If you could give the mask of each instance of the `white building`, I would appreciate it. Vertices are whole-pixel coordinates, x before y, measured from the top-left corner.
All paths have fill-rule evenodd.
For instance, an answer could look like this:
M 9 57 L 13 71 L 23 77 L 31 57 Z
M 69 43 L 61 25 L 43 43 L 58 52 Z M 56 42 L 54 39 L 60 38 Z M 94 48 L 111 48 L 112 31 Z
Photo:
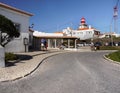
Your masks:
M 92 27 L 87 25 L 86 22 L 85 18 L 83 18 L 85 17 L 81 18 L 81 20 L 79 28 L 76 30 L 74 30 L 68 27 L 68 28 L 63 30 L 63 33 L 67 36 L 73 36 L 79 38 L 81 39 L 79 40 L 83 40 L 95 38 L 99 36 L 100 35 L 100 31 L 95 29 L 95 28 Z
M 24 38 L 27 38 L 29 41 L 29 19 L 32 15 L 33 17 L 33 14 L 20 10 L 5 4 L 1 3 L 0 4 L 0 14 L 6 17 L 12 21 L 12 23 L 13 21 L 16 27 L 20 32 L 20 36 L 17 38 L 16 38 L 5 46 L 5 51 L 8 52 L 23 52 L 25 51 Z M 26 47 L 26 51 L 28 51 L 28 44 Z
M 34 39 L 35 37 L 36 39 L 34 41 L 34 45 L 35 47 L 33 48 L 39 49 L 40 47 L 41 38 L 42 39 L 46 39 L 46 40 L 48 43 L 48 48 L 58 48 L 61 43 L 65 43 L 67 46 L 67 48 L 76 48 L 76 44 L 84 41 L 85 44 L 87 39 L 88 40 L 90 44 L 90 40 L 99 36 L 100 33 L 101 32 L 95 29 L 90 26 L 88 26 L 85 22 L 85 18 L 81 18 L 81 22 L 79 28 L 76 30 L 74 30 L 69 27 L 67 29 L 63 29 L 63 31 L 54 33 L 47 33 L 36 31 L 33 32 Z
M 103 38 L 112 36 L 119 37 L 120 37 L 120 34 L 118 34 L 114 32 L 106 32 L 108 33 L 104 33 L 99 36 L 99 38 Z
M 36 31 L 33 32 L 34 40 L 34 49 L 38 50 L 42 50 L 40 49 L 41 47 L 40 48 L 41 44 L 41 40 L 43 39 L 46 40 L 48 44 L 48 48 L 50 49 L 51 48 L 59 48 L 61 44 L 64 44 L 68 47 L 66 48 L 71 48 L 69 47 L 74 48 L 75 46 L 75 41 L 77 38 L 73 36 L 74 37 L 69 36 L 65 36 L 63 33 L 63 32 L 49 33 L 42 32 Z
M 58 33 L 60 34 L 56 33 L 48 33 L 36 31 L 34 31 L 33 35 L 37 37 L 63 37 L 63 33 Z

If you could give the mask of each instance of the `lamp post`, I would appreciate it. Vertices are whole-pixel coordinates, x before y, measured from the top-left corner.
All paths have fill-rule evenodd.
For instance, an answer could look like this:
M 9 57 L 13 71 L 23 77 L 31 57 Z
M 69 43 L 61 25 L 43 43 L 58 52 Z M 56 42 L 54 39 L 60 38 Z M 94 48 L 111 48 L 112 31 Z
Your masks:
M 33 22 L 30 27 L 29 25 L 29 29 L 34 27 L 34 26 Z
M 70 32 L 72 38 L 73 35 L 71 34 L 73 34 L 72 31 L 72 28 Z
M 112 24 L 110 24 L 110 38 L 111 46 L 113 46 L 113 40 L 112 29 Z

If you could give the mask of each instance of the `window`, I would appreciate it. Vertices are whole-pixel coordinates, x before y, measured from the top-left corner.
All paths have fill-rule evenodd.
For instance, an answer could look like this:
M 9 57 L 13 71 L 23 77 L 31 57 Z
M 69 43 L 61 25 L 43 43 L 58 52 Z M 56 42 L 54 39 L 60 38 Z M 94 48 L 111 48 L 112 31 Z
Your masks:
M 14 23 L 14 25 L 19 32 L 20 32 L 20 24 L 18 23 Z
M 14 25 L 19 32 L 20 32 L 20 24 L 18 23 L 14 23 Z M 21 36 L 17 37 L 15 38 L 17 39 L 21 38 L 19 37 Z
M 77 33 L 73 32 L 73 36 L 74 35 Z
M 32 43 L 32 37 L 33 36 L 29 35 L 29 43 Z
M 79 32 L 79 34 L 83 34 L 83 32 Z
M 91 34 L 92 32 L 91 31 L 87 31 L 86 34 Z

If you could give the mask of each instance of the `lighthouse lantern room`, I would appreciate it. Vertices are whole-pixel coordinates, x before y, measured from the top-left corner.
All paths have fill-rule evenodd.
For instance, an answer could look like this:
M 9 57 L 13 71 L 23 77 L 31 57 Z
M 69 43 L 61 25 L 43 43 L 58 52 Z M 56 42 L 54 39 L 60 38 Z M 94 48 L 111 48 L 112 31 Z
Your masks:
M 88 27 L 88 25 L 86 23 L 86 19 L 83 17 L 82 16 L 80 23 L 79 29 L 89 28 Z

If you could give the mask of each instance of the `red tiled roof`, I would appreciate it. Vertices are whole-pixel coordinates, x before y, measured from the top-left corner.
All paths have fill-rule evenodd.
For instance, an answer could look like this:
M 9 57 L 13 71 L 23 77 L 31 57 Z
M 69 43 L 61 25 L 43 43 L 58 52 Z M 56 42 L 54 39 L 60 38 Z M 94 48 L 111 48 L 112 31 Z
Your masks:
M 77 37 L 65 36 L 55 36 L 57 37 L 53 36 L 35 36 L 33 37 L 40 38 L 49 38 L 47 39 L 54 38 L 63 38 L 68 39 L 66 38 L 71 39 L 76 39 Z
M 90 28 L 80 28 L 77 30 L 93 30 L 93 28 L 89 29 Z
M 63 34 L 63 32 L 55 32 L 53 33 L 59 34 Z

